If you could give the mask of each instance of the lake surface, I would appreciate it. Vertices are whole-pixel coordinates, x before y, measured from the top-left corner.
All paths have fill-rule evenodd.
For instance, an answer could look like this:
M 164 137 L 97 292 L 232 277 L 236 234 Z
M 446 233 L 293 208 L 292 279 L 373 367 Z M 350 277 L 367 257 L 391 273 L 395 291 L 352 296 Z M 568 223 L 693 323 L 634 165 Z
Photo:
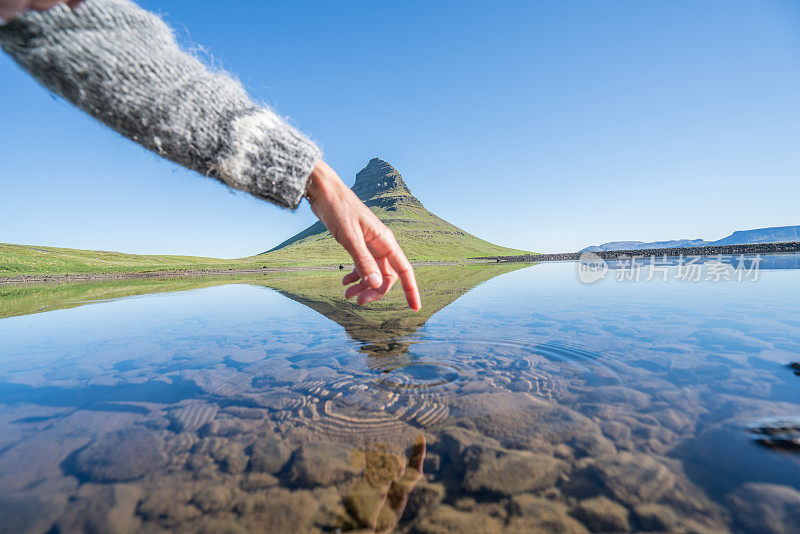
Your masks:
M 800 360 L 800 263 L 797 256 L 767 257 L 756 274 L 737 280 L 736 265 L 703 258 L 700 280 L 681 278 L 686 266 L 668 262 L 649 281 L 647 268 L 635 276 L 628 265 L 610 262 L 597 283 L 582 283 L 578 263 L 476 265 L 417 269 L 424 307 L 418 314 L 403 309 L 401 291 L 365 309 L 343 300 L 339 272 L 275 273 L 245 277 L 90 282 L 47 286 L 0 286 L 0 532 L 286 532 L 329 531 L 470 532 L 703 531 L 792 532 L 800 523 L 800 379 L 787 364 Z

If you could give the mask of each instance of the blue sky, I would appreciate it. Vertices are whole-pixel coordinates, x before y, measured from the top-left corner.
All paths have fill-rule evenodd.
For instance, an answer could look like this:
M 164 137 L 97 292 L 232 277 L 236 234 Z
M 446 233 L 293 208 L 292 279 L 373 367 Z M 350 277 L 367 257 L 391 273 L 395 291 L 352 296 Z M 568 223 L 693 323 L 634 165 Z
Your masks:
M 368 160 L 377 155 L 393 164 L 427 208 L 466 230 L 496 243 L 537 251 L 567 251 L 610 240 L 692 238 L 719 239 L 737 229 L 800 224 L 800 4 L 793 1 L 717 1 L 376 2 L 168 1 L 142 0 L 139 4 L 162 14 L 185 41 L 197 43 L 216 64 L 235 74 L 257 100 L 268 102 L 321 144 L 327 159 L 349 185 Z M 6 56 L 0 54 L 0 192 L 0 241 L 144 253 L 170 253 L 238 257 L 266 250 L 315 220 L 307 206 L 293 213 L 230 190 L 162 160 L 84 116 L 37 85 Z

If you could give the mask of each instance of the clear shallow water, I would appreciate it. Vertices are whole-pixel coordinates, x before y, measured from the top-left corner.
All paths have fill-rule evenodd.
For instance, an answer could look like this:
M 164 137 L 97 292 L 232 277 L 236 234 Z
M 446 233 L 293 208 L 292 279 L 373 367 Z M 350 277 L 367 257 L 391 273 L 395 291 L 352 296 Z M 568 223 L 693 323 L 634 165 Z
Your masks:
M 338 273 L 188 280 L 130 281 L 0 289 L 0 406 L 0 525 L 10 532 L 157 531 L 216 532 L 345 530 L 371 528 L 418 532 L 467 531 L 792 531 L 800 520 L 800 457 L 787 441 L 771 438 L 788 433 L 800 411 L 800 380 L 786 364 L 800 359 L 800 274 L 795 257 L 783 257 L 762 269 L 757 282 L 711 281 L 616 281 L 613 276 L 590 286 L 579 282 L 575 263 L 419 269 L 425 307 L 418 315 L 402 309 L 399 296 L 365 309 L 339 299 Z M 775 429 L 763 420 L 777 417 L 787 419 Z

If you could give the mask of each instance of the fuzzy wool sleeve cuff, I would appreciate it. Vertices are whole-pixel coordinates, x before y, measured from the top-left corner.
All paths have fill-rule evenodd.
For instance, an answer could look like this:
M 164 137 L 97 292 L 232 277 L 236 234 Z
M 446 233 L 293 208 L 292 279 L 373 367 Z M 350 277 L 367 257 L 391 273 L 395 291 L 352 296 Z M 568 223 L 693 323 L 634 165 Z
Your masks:
M 0 46 L 23 68 L 49 89 L 128 138 L 172 161 L 238 189 L 285 207 L 296 208 L 303 196 L 307 180 L 321 154 L 319 148 L 270 109 L 254 104 L 239 83 L 223 73 L 213 71 L 179 47 L 171 30 L 160 18 L 140 8 L 130 0 L 88 0 L 75 9 L 59 6 L 43 13 L 29 12 L 0 27 Z

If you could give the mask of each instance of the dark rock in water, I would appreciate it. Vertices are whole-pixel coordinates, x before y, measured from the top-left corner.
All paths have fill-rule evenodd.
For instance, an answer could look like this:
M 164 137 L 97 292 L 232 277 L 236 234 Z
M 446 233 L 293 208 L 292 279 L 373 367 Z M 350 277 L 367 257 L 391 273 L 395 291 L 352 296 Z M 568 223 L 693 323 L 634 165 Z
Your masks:
M 747 532 L 764 532 L 785 533 L 796 532 L 800 521 L 800 492 L 791 487 L 773 484 L 757 483 L 747 483 L 728 495 L 726 499 L 735 515 L 736 519 Z
M 643 531 L 650 531 L 669 532 L 676 531 L 679 520 L 678 514 L 670 507 L 654 503 L 644 503 L 633 507 L 635 520 L 639 527 Z
M 290 458 L 292 452 L 289 446 L 284 442 L 273 436 L 266 436 L 255 442 L 252 447 L 250 463 L 250 469 L 253 471 L 275 474 L 281 471 Z
M 794 370 L 794 374 L 800 376 L 800 361 L 796 362 L 792 362 L 788 364 L 789 368 Z
M 443 499 L 446 491 L 444 484 L 430 482 L 423 478 L 415 487 L 409 495 L 406 511 L 409 517 L 419 517 L 424 513 L 428 513 L 436 507 Z
M 761 444 L 767 446 L 794 449 L 800 449 L 800 417 L 791 417 L 789 418 L 777 418 L 767 419 L 754 423 L 750 428 L 751 432 L 759 436 L 755 439 Z
M 165 460 L 162 450 L 162 440 L 151 431 L 141 428 L 130 428 L 114 432 L 97 439 L 84 448 L 73 453 L 65 462 L 63 467 L 67 472 L 75 475 L 84 480 L 95 482 L 122 482 L 135 480 L 161 467 Z
M 437 453 L 427 452 L 425 458 L 423 466 L 423 472 L 427 474 L 433 474 L 438 473 L 441 467 L 441 458 Z

